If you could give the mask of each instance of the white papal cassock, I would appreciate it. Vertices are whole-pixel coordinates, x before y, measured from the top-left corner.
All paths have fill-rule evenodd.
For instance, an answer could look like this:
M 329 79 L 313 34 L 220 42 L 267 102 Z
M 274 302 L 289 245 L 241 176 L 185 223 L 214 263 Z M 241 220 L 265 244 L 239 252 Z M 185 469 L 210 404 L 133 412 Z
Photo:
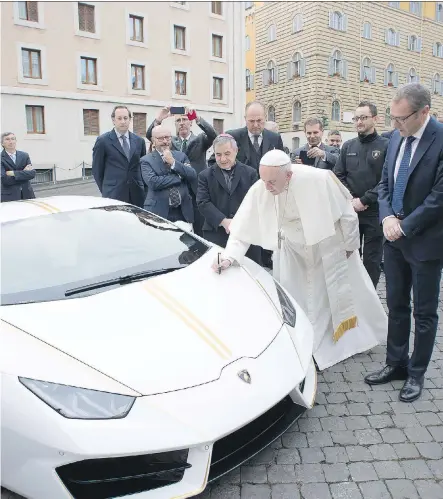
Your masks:
M 263 182 L 259 180 L 249 191 L 230 226 L 230 237 L 223 256 L 241 263 L 250 244 L 255 244 L 274 251 L 274 276 L 297 301 L 306 313 L 314 327 L 314 358 L 321 371 L 353 355 L 370 349 L 386 339 L 387 333 L 387 316 L 370 279 L 361 261 L 357 250 L 360 246 L 358 217 L 352 206 L 350 193 L 338 180 L 332 172 L 303 165 L 292 165 L 293 174 L 288 189 L 278 196 L 274 196 L 266 190 Z M 350 257 L 346 259 L 346 251 L 354 251 Z M 283 236 L 279 244 L 278 232 Z

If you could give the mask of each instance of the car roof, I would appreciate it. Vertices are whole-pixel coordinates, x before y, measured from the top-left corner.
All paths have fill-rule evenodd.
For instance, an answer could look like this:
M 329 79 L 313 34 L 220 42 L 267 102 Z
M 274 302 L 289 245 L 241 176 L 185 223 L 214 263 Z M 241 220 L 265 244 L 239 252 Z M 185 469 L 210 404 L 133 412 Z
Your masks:
M 91 196 L 53 196 L 51 197 L 41 198 L 8 202 L 4 202 L 0 204 L 0 223 L 2 223 L 39 216 L 47 216 L 55 213 L 76 211 L 91 208 L 115 205 L 127 205 L 127 203 L 111 199 Z

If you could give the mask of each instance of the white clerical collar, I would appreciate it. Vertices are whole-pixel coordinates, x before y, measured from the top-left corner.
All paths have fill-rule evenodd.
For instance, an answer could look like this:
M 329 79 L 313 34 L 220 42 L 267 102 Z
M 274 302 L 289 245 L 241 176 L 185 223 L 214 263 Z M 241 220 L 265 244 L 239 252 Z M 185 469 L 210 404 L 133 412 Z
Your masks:
M 425 122 L 419 130 L 414 134 L 413 135 L 416 139 L 420 140 L 430 120 L 430 116 L 428 113 L 428 116 Z

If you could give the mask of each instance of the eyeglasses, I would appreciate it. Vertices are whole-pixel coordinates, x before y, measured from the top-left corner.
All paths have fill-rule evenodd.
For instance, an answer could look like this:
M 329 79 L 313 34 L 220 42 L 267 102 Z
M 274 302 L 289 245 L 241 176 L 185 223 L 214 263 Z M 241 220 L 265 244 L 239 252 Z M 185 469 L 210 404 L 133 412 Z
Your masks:
M 419 111 L 414 111 L 409 115 L 405 117 L 397 117 L 390 115 L 389 114 L 389 119 L 398 123 L 399 124 L 403 124 L 412 116 L 418 112 Z
M 352 121 L 355 122 L 361 121 L 363 122 L 370 118 L 372 118 L 372 116 L 366 116 L 362 115 L 364 116 L 357 116 L 352 118 Z
M 161 137 L 156 137 L 157 140 L 162 141 L 167 140 L 171 140 L 171 136 L 159 136 Z

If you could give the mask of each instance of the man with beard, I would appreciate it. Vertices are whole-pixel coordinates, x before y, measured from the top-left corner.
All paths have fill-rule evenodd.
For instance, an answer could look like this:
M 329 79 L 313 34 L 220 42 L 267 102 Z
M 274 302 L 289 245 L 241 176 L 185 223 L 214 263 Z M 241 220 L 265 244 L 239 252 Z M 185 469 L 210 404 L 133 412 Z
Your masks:
M 377 107 L 369 101 L 364 101 L 359 104 L 353 119 L 356 125 L 358 136 L 344 143 L 338 160 L 335 166 L 334 172 L 339 179 L 349 190 L 353 197 L 352 204 L 359 218 L 360 241 L 364 248 L 360 252 L 363 256 L 363 263 L 375 287 L 376 287 L 380 278 L 383 241 L 383 231 L 379 221 L 378 197 L 377 191 L 380 180 L 389 140 L 378 135 L 375 127 L 377 119 Z
M 338 158 L 338 149 L 322 143 L 323 131 L 324 130 L 322 120 L 315 118 L 309 118 L 304 125 L 304 129 L 307 140 L 307 144 L 302 147 L 297 149 L 294 154 L 296 158 L 295 163 L 301 164 L 304 161 L 301 152 L 305 150 L 309 163 L 313 167 L 332 170 L 333 169 Z

